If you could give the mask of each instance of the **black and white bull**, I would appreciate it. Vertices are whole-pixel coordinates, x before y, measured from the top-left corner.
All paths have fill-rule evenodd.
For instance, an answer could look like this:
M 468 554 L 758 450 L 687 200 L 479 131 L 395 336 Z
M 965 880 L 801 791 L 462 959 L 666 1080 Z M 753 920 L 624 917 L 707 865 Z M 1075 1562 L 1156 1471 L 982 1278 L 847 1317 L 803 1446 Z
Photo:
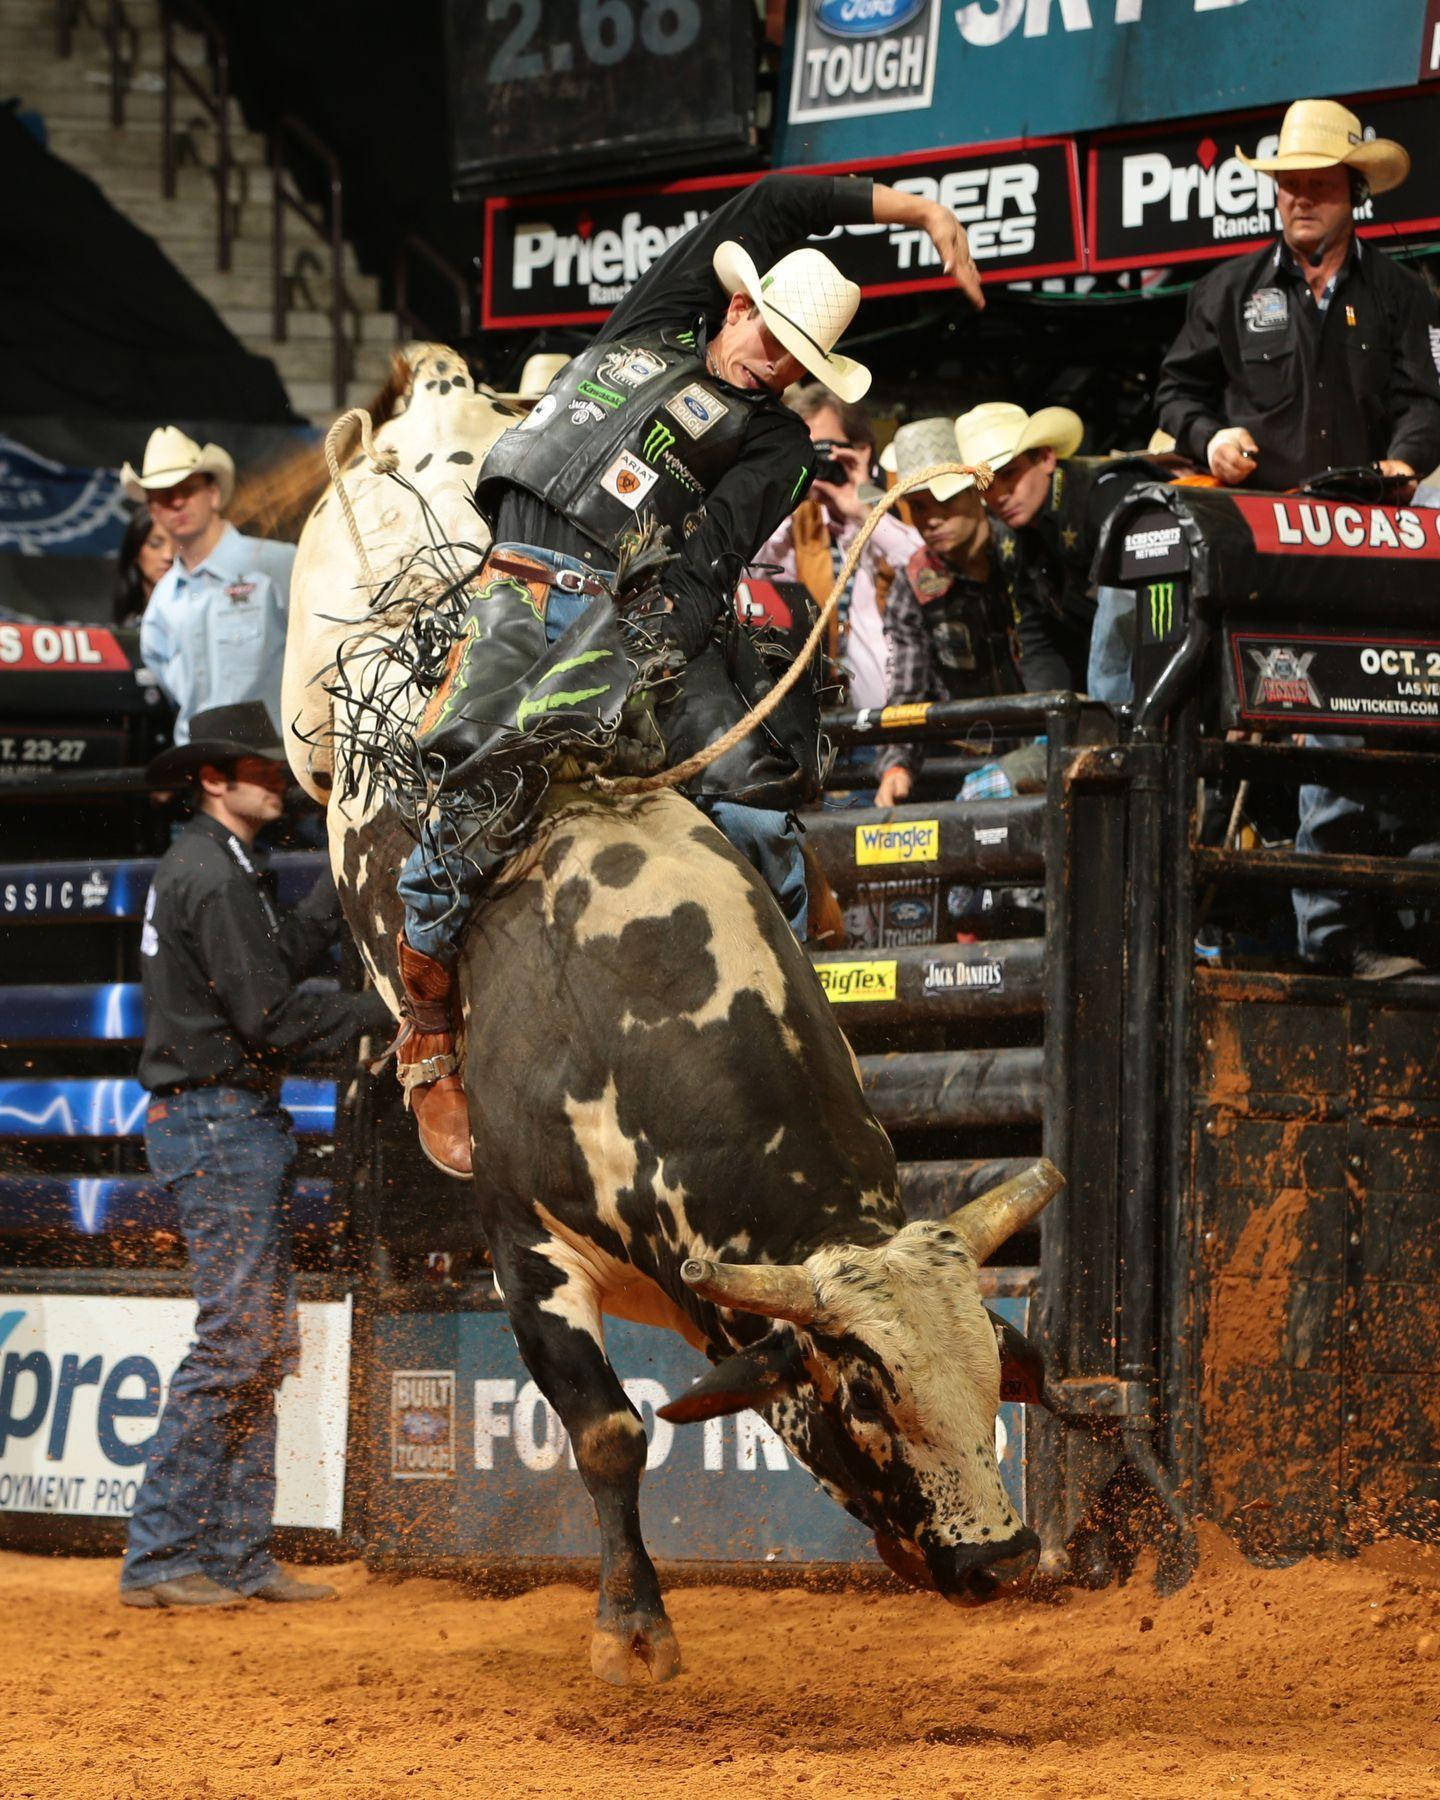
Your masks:
M 682 1423 L 754 1406 L 836 1498 L 871 1528 L 891 1565 L 956 1597 L 1029 1564 L 1037 1547 L 1002 1488 L 993 1442 L 1002 1368 L 994 1322 L 980 1301 L 977 1266 L 1060 1185 L 1047 1164 L 942 1222 L 904 1223 L 892 1147 L 862 1097 L 853 1060 L 813 971 L 754 872 L 684 799 L 667 792 L 634 800 L 559 799 L 510 880 L 477 916 L 461 969 L 477 1202 L 521 1356 L 565 1425 L 601 1525 L 601 1589 L 591 1660 L 596 1674 L 619 1684 L 669 1678 L 680 1657 L 639 1527 L 638 1493 L 647 1450 L 640 1420 L 604 1352 L 604 1314 L 672 1328 L 717 1365 L 665 1414 Z M 395 846 L 354 838 L 339 874 L 351 923 L 382 967 L 393 939 Z
M 565 1425 L 600 1524 L 601 1576 L 591 1667 L 619 1686 L 666 1680 L 681 1657 L 639 1525 L 638 1494 L 647 1451 L 642 1424 L 604 1352 L 605 1314 L 674 1329 L 716 1365 L 665 1413 L 683 1422 L 756 1407 L 836 1498 L 871 1528 L 891 1565 L 950 1596 L 966 1595 L 1032 1562 L 1037 1540 L 1013 1511 L 1000 1480 L 993 1441 L 1002 1370 L 996 1323 L 981 1304 L 977 1266 L 1060 1187 L 1047 1163 L 940 1222 L 904 1223 L 892 1146 L 864 1100 L 854 1060 L 812 969 L 757 875 L 688 801 L 670 791 L 621 800 L 557 788 L 535 836 L 476 916 L 460 966 L 476 1200 L 521 1356 Z M 332 857 L 348 921 L 382 992 L 395 999 L 396 872 L 410 841 L 389 812 L 368 812 L 330 796 Z M 292 606 L 336 613 L 337 586 L 310 580 L 292 588 Z M 292 745 L 292 762 L 314 792 L 329 787 L 313 746 Z M 303 542 L 298 574 L 327 560 Z M 292 663 L 286 693 L 305 677 Z

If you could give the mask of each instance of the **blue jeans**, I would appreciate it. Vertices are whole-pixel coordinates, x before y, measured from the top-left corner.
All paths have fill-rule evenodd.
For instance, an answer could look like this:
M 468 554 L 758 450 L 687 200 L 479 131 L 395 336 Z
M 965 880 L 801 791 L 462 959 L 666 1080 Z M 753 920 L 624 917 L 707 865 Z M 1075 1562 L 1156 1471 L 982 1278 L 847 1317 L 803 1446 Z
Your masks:
M 1130 703 L 1134 698 L 1133 666 L 1136 636 L 1136 594 L 1134 589 L 1102 586 L 1097 589 L 1097 611 L 1092 627 L 1087 676 L 1087 692 L 1091 698 L 1112 705 Z
M 278 1568 L 269 1551 L 275 1492 L 275 1389 L 298 1364 L 299 1336 L 291 1268 L 290 1191 L 296 1148 L 289 1116 L 272 1097 L 240 1088 L 210 1086 L 154 1100 L 145 1133 L 149 1166 L 175 1198 L 188 1252 L 198 1310 L 193 1344 L 173 1377 L 131 1519 L 120 1585 L 133 1589 L 200 1572 L 239 1592 L 253 1592 Z
M 443 823 L 427 823 L 402 869 L 397 886 L 405 911 L 404 935 L 411 947 L 447 965 L 456 961 L 483 879 L 455 842 L 447 842 Z M 806 894 L 803 857 L 797 835 L 786 814 L 718 799 L 700 803 L 717 827 L 765 879 L 796 935 L 803 940 L 806 922 Z M 549 591 L 545 624 L 546 642 L 553 645 L 582 615 L 594 598 L 553 588 Z M 494 548 L 540 560 L 557 570 L 608 575 L 573 557 L 527 545 L 505 544 Z
M 1433 798 L 1417 790 L 1390 794 L 1358 788 L 1351 793 L 1308 783 L 1299 788 L 1299 823 L 1295 848 L 1302 853 L 1388 855 L 1433 860 L 1440 852 L 1440 811 Z M 1323 962 L 1339 959 L 1358 947 L 1407 952 L 1406 932 L 1414 917 L 1380 895 L 1334 890 L 1293 890 L 1300 955 L 1308 961 Z M 1306 743 L 1325 748 L 1356 748 L 1366 740 L 1348 734 L 1311 734 Z

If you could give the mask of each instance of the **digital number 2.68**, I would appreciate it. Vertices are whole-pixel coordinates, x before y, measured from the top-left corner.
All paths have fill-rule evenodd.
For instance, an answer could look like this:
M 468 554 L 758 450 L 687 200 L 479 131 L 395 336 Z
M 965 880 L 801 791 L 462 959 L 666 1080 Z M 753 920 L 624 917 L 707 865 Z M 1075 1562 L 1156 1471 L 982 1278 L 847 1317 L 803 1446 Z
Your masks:
M 578 0 L 578 26 L 581 52 L 590 63 L 603 68 L 620 62 L 633 50 L 637 34 L 643 50 L 658 56 L 674 56 L 688 49 L 700 35 L 701 18 L 698 0 Z M 490 84 L 539 78 L 547 72 L 547 54 L 539 43 L 542 25 L 542 0 L 487 0 L 486 21 L 499 25 L 515 14 L 515 21 L 497 49 L 487 73 Z M 569 57 L 561 65 L 555 52 L 571 47 L 550 45 L 549 66 L 569 66 Z

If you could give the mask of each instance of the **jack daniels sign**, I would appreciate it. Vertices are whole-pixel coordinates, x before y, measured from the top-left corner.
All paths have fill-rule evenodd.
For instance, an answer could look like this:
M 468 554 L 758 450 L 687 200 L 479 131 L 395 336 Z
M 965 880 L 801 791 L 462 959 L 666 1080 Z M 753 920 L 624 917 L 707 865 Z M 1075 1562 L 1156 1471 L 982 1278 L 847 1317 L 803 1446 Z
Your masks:
M 1115 133 L 1092 139 L 1088 155 L 1087 212 L 1090 270 L 1103 271 L 1218 258 L 1255 249 L 1279 235 L 1274 179 L 1250 169 L 1234 154 L 1237 145 L 1250 156 L 1274 154 L 1284 107 L 1267 111 Z M 1367 237 L 1406 236 L 1440 227 L 1440 131 L 1435 130 L 1433 95 L 1411 95 L 1345 102 L 1358 114 L 1366 137 L 1392 137 L 1408 149 L 1414 161 L 1410 177 L 1397 189 L 1369 201 L 1356 215 L 1358 232 Z
M 591 324 L 605 317 L 668 246 L 759 175 L 745 174 L 671 183 L 659 188 L 638 188 L 524 198 L 491 196 L 486 203 L 482 290 L 485 329 Z M 1072 139 L 1034 140 L 928 153 L 880 163 L 790 172 L 863 174 L 950 206 L 965 226 L 983 281 L 1006 281 L 1078 272 L 1083 267 L 1077 150 Z M 866 225 L 843 227 L 823 242 L 837 265 L 871 297 L 953 289 L 927 236 L 921 230 Z

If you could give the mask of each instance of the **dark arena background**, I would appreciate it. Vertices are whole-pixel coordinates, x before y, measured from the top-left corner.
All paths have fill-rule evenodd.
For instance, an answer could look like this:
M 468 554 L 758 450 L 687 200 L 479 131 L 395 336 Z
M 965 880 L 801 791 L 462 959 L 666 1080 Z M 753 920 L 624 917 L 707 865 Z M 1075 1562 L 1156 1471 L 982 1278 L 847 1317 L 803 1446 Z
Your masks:
M 1222 487 L 1157 441 L 1157 382 L 1197 281 L 1276 239 L 1276 185 L 1235 153 L 1271 153 L 1291 101 L 1330 95 L 1413 159 L 1404 185 L 1358 198 L 1356 241 L 1417 277 L 1440 362 L 1440 4 L 1403 0 L 417 0 L 407 8 L 311 0 L 0 0 L 0 1601 L 0 1796 L 710 1795 L 722 1788 L 843 1796 L 1440 1796 L 1440 831 L 1440 470 L 1401 490 L 1373 469 L 1324 485 Z M 805 950 L 895 1152 L 906 1218 L 939 1222 L 1044 1156 L 1067 1186 L 980 1271 L 984 1304 L 1044 1353 L 1044 1391 L 1007 1387 L 994 1422 L 1000 1482 L 1040 1545 L 1035 1570 L 980 1605 L 909 1587 L 755 1410 L 680 1425 L 660 1416 L 708 1366 L 678 1334 L 613 1318 L 605 1348 L 648 1437 L 640 1516 L 686 1659 L 666 1686 L 607 1688 L 586 1667 L 600 1540 L 569 1435 L 517 1349 L 472 1190 L 429 1166 L 376 1038 L 288 1069 L 281 1094 L 299 1146 L 291 1204 L 301 1355 L 278 1395 L 274 1545 L 290 1566 L 339 1590 L 330 1604 L 139 1613 L 117 1599 L 127 1521 L 197 1309 L 175 1198 L 146 1163 L 141 945 L 151 881 L 187 810 L 146 768 L 172 741 L 176 712 L 140 655 L 139 611 L 115 586 L 131 506 L 118 473 L 167 424 L 235 459 L 244 533 L 295 542 L 313 497 L 286 483 L 345 408 L 371 406 L 407 342 L 449 345 L 483 390 L 514 395 L 530 357 L 578 354 L 662 248 L 773 170 L 858 175 L 942 202 L 965 223 L 988 304 L 971 309 L 918 229 L 841 225 L 821 246 L 864 297 L 842 347 L 874 371 L 866 406 L 878 447 L 909 423 L 998 401 L 1080 415 L 1074 483 L 1153 457 L 1103 525 L 1089 586 L 1128 601 L 1127 700 L 1060 687 L 826 707 L 835 770 L 800 816 L 807 858 L 838 904 Z M 1405 933 L 1381 979 L 1300 956 L 1291 891 L 1360 897 Z M 1321 787 L 1422 824 L 1326 855 L 1296 843 L 1300 791 Z M 323 811 L 297 787 L 269 854 L 282 914 L 328 867 Z M 739 618 L 807 616 L 805 590 L 765 571 L 740 595 Z M 875 805 L 876 750 L 921 745 L 924 765 L 900 804 Z M 317 977 L 327 994 L 365 981 L 347 938 Z M 1394 378 L 1350 345 L 1356 382 Z

